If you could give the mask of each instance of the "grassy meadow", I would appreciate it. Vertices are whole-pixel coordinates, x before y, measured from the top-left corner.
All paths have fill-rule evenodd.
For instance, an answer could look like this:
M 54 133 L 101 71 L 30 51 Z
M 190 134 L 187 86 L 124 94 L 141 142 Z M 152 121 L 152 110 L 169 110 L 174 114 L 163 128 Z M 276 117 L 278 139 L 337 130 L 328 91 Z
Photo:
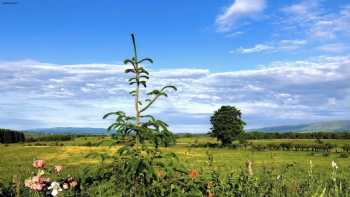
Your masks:
M 335 160 L 346 176 L 350 176 L 350 158 L 343 158 L 340 153 L 333 151 L 330 154 L 316 153 L 305 151 L 255 151 L 248 148 L 239 148 L 235 149 L 225 148 L 195 148 L 190 146 L 191 144 L 211 142 L 217 142 L 214 138 L 203 136 L 195 136 L 191 137 L 181 137 L 177 139 L 177 145 L 165 148 L 160 148 L 167 152 L 172 152 L 176 153 L 186 166 L 200 171 L 209 168 L 208 157 L 212 155 L 213 159 L 211 167 L 223 174 L 227 174 L 233 172 L 238 172 L 243 169 L 246 160 L 251 160 L 253 163 L 253 168 L 256 173 L 261 172 L 265 168 L 277 171 L 285 169 L 288 165 L 292 176 L 298 176 L 298 174 L 307 172 L 310 159 L 314 166 L 314 172 L 322 174 L 327 177 L 331 171 L 331 162 Z M 0 164 L 0 181 L 11 180 L 13 175 L 18 175 L 24 178 L 30 176 L 32 169 L 31 165 L 33 160 L 38 159 L 46 160 L 48 164 L 63 165 L 65 169 L 64 173 L 72 175 L 78 175 L 83 172 L 84 167 L 92 167 L 100 165 L 100 159 L 97 157 L 86 157 L 91 153 L 103 153 L 112 154 L 121 146 L 108 146 L 108 142 L 104 142 L 97 146 L 96 143 L 108 140 L 108 137 L 78 137 L 71 141 L 53 142 L 39 142 L 16 144 L 0 145 L 0 153 L 1 157 Z M 281 139 L 273 140 L 250 140 L 249 142 L 253 144 L 262 144 L 288 142 L 293 143 L 315 143 L 315 140 L 309 139 Z M 341 145 L 350 144 L 350 140 L 330 140 L 322 140 L 326 143 Z

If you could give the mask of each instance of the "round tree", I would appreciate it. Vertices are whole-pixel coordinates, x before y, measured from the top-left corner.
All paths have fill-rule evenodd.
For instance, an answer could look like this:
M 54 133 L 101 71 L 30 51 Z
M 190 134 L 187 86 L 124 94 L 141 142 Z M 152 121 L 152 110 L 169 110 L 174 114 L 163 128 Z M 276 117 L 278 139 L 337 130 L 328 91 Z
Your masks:
M 211 132 L 211 136 L 216 138 L 221 141 L 223 145 L 231 144 L 233 140 L 234 140 L 240 135 L 244 133 L 244 127 L 245 123 L 241 118 L 241 114 L 240 110 L 236 109 L 235 107 L 229 106 L 222 106 L 219 110 L 215 111 L 213 116 L 212 116 L 210 120 L 212 125 Z

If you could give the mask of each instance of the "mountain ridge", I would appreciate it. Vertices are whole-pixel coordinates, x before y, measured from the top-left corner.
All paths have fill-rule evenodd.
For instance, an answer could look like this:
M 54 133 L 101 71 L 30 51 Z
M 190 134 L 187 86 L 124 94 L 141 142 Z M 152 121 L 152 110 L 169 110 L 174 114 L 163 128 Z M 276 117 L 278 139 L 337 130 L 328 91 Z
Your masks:
M 282 133 L 289 132 L 341 132 L 350 131 L 350 120 L 337 120 L 335 121 L 328 121 L 316 122 L 305 124 L 285 125 L 269 127 L 258 128 L 256 129 L 252 129 L 249 131 L 270 132 L 278 132 Z
M 254 131 L 263 132 L 277 132 L 281 133 L 292 132 L 341 132 L 350 131 L 350 120 L 338 120 L 334 121 L 328 121 L 316 122 L 305 124 L 284 125 L 251 129 L 247 130 L 250 132 Z M 32 132 L 51 134 L 107 134 L 107 130 L 104 128 L 82 127 L 54 127 L 50 128 L 38 128 L 25 130 L 25 131 Z
M 50 128 L 41 128 L 29 129 L 25 131 L 32 132 L 44 133 L 55 134 L 106 134 L 107 132 L 107 130 L 103 128 L 84 127 L 54 127 Z

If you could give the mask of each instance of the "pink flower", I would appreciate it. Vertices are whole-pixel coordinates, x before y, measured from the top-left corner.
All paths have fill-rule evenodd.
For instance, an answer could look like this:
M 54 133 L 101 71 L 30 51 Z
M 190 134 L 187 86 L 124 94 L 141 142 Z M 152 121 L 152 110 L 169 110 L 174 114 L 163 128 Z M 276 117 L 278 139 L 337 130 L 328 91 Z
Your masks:
M 59 165 L 55 165 L 57 166 L 54 166 L 54 172 L 58 174 L 59 173 L 62 171 L 63 167 L 64 166 Z
M 30 179 L 26 179 L 25 182 L 25 187 L 29 187 L 29 188 L 33 185 L 33 181 Z
M 45 185 L 46 184 L 34 183 L 31 188 L 32 190 L 38 192 L 42 191 Z
M 33 163 L 33 167 L 40 169 L 45 167 L 45 161 L 43 160 L 35 160 Z
M 73 188 L 77 186 L 78 184 L 78 182 L 77 181 L 73 181 L 69 183 L 70 187 Z
M 69 189 L 69 187 L 68 183 L 64 183 L 63 185 L 63 189 L 65 189 L 65 190 Z
M 66 179 L 66 183 L 68 183 L 70 188 L 74 188 L 74 187 L 78 186 L 78 182 L 73 178 L 75 177 L 69 177 Z
M 36 192 L 38 192 L 42 191 L 45 186 L 45 178 L 44 178 L 41 176 L 35 176 L 30 179 L 25 180 L 25 186 Z
M 41 176 L 34 176 L 33 178 L 32 176 L 32 181 L 36 182 L 37 183 L 43 183 L 47 180 L 43 177 Z

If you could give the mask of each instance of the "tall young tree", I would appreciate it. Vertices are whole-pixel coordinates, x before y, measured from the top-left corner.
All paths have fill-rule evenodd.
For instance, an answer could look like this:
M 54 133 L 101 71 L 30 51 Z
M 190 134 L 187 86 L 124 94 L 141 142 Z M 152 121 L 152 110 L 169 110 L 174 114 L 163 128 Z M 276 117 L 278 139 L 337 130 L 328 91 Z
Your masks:
M 144 101 L 141 97 L 141 88 L 147 88 L 147 83 L 150 78 L 149 72 L 141 65 L 154 62 L 151 58 L 144 58 L 140 60 L 138 56 L 135 38 L 135 34 L 131 34 L 133 50 L 133 58 L 124 60 L 124 64 L 132 66 L 125 70 L 125 73 L 130 74 L 129 85 L 133 86 L 133 90 L 128 93 L 134 97 L 134 104 L 135 116 L 129 116 L 123 111 L 112 112 L 107 114 L 103 117 L 104 119 L 112 115 L 116 115 L 116 121 L 109 126 L 108 130 L 115 130 L 118 136 L 124 137 L 129 136 L 133 137 L 136 143 L 143 143 L 146 139 L 154 143 L 157 148 L 160 145 L 168 145 L 175 142 L 175 138 L 168 128 L 168 125 L 164 122 L 155 118 L 150 115 L 144 113 L 162 96 L 168 97 L 167 92 L 169 90 L 177 91 L 176 87 L 171 85 L 167 86 L 147 92 L 147 97 Z
M 124 64 L 132 66 L 124 71 L 130 75 L 129 83 L 132 88 L 129 94 L 133 97 L 134 105 L 134 115 L 128 115 L 122 111 L 112 112 L 105 115 L 104 118 L 111 116 L 115 116 L 115 122 L 110 125 L 108 130 L 115 131 L 117 135 L 129 140 L 132 143 L 125 143 L 122 147 L 118 149 L 116 153 L 113 157 L 112 169 L 111 171 L 115 177 L 115 183 L 120 196 L 153 196 L 160 193 L 155 191 L 151 188 L 160 187 L 163 193 L 164 188 L 170 188 L 170 191 L 173 191 L 172 187 L 180 181 L 175 174 L 187 174 L 187 171 L 181 171 L 177 162 L 178 159 L 175 153 L 162 153 L 158 146 L 162 145 L 166 146 L 175 143 L 175 136 L 170 132 L 166 123 L 146 113 L 149 108 L 154 105 L 159 98 L 163 96 L 167 97 L 167 90 L 177 91 L 176 86 L 166 86 L 147 92 L 147 83 L 150 77 L 149 73 L 143 66 L 144 63 L 153 63 L 153 59 L 147 58 L 139 60 L 136 45 L 134 33 L 132 34 L 133 54 L 133 58 L 124 60 Z M 161 172 L 167 175 L 167 185 L 162 187 L 163 182 L 160 179 L 157 172 Z M 150 146 L 146 140 L 155 146 Z M 167 196 L 172 195 L 169 191 Z M 146 90 L 143 93 L 142 89 Z

